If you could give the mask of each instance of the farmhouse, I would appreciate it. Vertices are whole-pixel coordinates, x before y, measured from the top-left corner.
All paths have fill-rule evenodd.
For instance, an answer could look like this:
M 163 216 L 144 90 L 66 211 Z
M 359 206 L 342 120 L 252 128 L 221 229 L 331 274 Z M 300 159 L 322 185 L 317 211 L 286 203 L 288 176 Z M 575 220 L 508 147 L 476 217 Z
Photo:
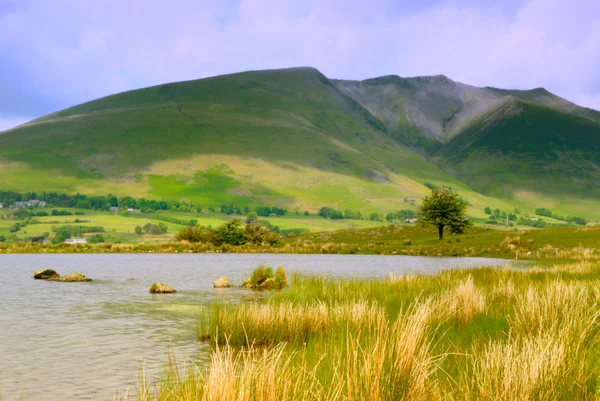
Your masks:
M 87 244 L 87 242 L 85 238 L 70 238 L 64 241 L 65 244 L 70 244 L 74 245 L 79 244 Z
M 30 200 L 26 201 L 22 201 L 14 202 L 16 203 L 10 207 L 13 209 L 22 209 L 28 207 L 44 207 L 48 204 L 44 201 L 36 200 Z

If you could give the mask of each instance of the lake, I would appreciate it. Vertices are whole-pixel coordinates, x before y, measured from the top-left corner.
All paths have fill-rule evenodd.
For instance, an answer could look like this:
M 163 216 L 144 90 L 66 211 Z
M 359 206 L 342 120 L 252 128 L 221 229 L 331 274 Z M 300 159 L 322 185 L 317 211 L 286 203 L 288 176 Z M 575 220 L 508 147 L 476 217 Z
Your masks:
M 24 400 L 112 400 L 115 393 L 134 395 L 137 376 L 143 366 L 148 375 L 155 375 L 160 364 L 166 360 L 168 352 L 174 352 L 178 362 L 209 360 L 209 346 L 196 341 L 196 317 L 213 299 L 236 300 L 249 292 L 241 288 L 213 289 L 212 282 L 220 277 L 228 277 L 234 285 L 240 285 L 257 265 L 285 266 L 289 274 L 293 272 L 345 277 L 384 277 L 391 273 L 417 272 L 432 274 L 444 269 L 484 265 L 505 265 L 507 261 L 497 259 L 343 255 L 221 254 L 121 254 L 117 255 L 83 254 L 0 255 L 0 276 L 3 282 L 0 291 L 0 397 L 3 401 L 19 399 L 22 393 Z M 95 280 L 88 283 L 59 283 L 31 279 L 33 272 L 41 268 L 52 268 L 62 275 L 78 271 Z M 156 280 L 177 288 L 178 294 L 149 295 L 149 288 Z

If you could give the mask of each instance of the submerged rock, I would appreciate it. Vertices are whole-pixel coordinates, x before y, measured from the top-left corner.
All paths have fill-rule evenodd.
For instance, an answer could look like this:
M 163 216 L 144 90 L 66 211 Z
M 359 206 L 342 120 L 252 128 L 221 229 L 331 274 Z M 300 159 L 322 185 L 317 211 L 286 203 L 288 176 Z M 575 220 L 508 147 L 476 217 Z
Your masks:
M 167 285 L 158 282 L 153 284 L 150 288 L 149 292 L 154 294 L 155 293 L 176 293 L 177 291 L 173 288 Z
M 50 278 L 49 281 L 68 282 L 88 282 L 93 280 L 89 278 L 83 274 L 79 272 L 74 272 L 76 273 L 72 273 L 65 276 L 59 276 Z
M 228 279 L 224 277 L 223 277 L 213 282 L 214 289 L 215 288 L 226 288 L 231 287 L 231 285 Z
M 33 277 L 34 279 L 45 280 L 58 277 L 60 276 L 57 272 L 51 269 L 42 269 L 34 272 Z

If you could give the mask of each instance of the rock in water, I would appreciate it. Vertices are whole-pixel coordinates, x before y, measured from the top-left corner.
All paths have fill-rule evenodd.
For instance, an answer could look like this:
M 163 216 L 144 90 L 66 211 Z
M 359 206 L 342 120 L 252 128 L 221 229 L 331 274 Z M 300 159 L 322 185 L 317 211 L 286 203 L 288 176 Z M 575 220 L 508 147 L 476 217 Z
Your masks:
M 59 277 L 59 274 L 55 271 L 51 269 L 41 269 L 43 270 L 38 270 L 34 272 L 33 278 L 35 279 L 46 280 Z
M 68 282 L 88 282 L 93 280 L 89 278 L 83 274 L 78 272 L 74 272 L 76 273 L 72 273 L 65 276 L 60 276 L 54 277 L 49 279 L 49 281 Z
M 154 294 L 157 293 L 176 293 L 177 291 L 173 288 L 167 285 L 157 282 L 152 285 L 149 291 L 149 292 Z
M 224 277 L 223 277 L 213 282 L 214 289 L 215 288 L 227 288 L 231 286 L 231 285 L 228 279 Z

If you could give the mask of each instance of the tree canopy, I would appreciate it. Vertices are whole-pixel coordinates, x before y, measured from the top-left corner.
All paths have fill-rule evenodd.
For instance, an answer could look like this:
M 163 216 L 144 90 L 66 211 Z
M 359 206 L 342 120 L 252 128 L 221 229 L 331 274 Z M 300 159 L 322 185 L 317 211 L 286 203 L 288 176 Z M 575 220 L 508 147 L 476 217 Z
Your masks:
M 444 230 L 446 226 L 450 228 L 450 232 L 454 234 L 462 234 L 466 228 L 472 226 L 472 222 L 466 217 L 465 213 L 467 206 L 463 199 L 449 188 L 445 187 L 441 187 L 433 189 L 431 195 L 424 198 L 422 203 L 419 209 L 421 213 L 420 222 L 427 225 L 432 225 L 438 228 L 439 239 L 442 240 L 444 235 Z

